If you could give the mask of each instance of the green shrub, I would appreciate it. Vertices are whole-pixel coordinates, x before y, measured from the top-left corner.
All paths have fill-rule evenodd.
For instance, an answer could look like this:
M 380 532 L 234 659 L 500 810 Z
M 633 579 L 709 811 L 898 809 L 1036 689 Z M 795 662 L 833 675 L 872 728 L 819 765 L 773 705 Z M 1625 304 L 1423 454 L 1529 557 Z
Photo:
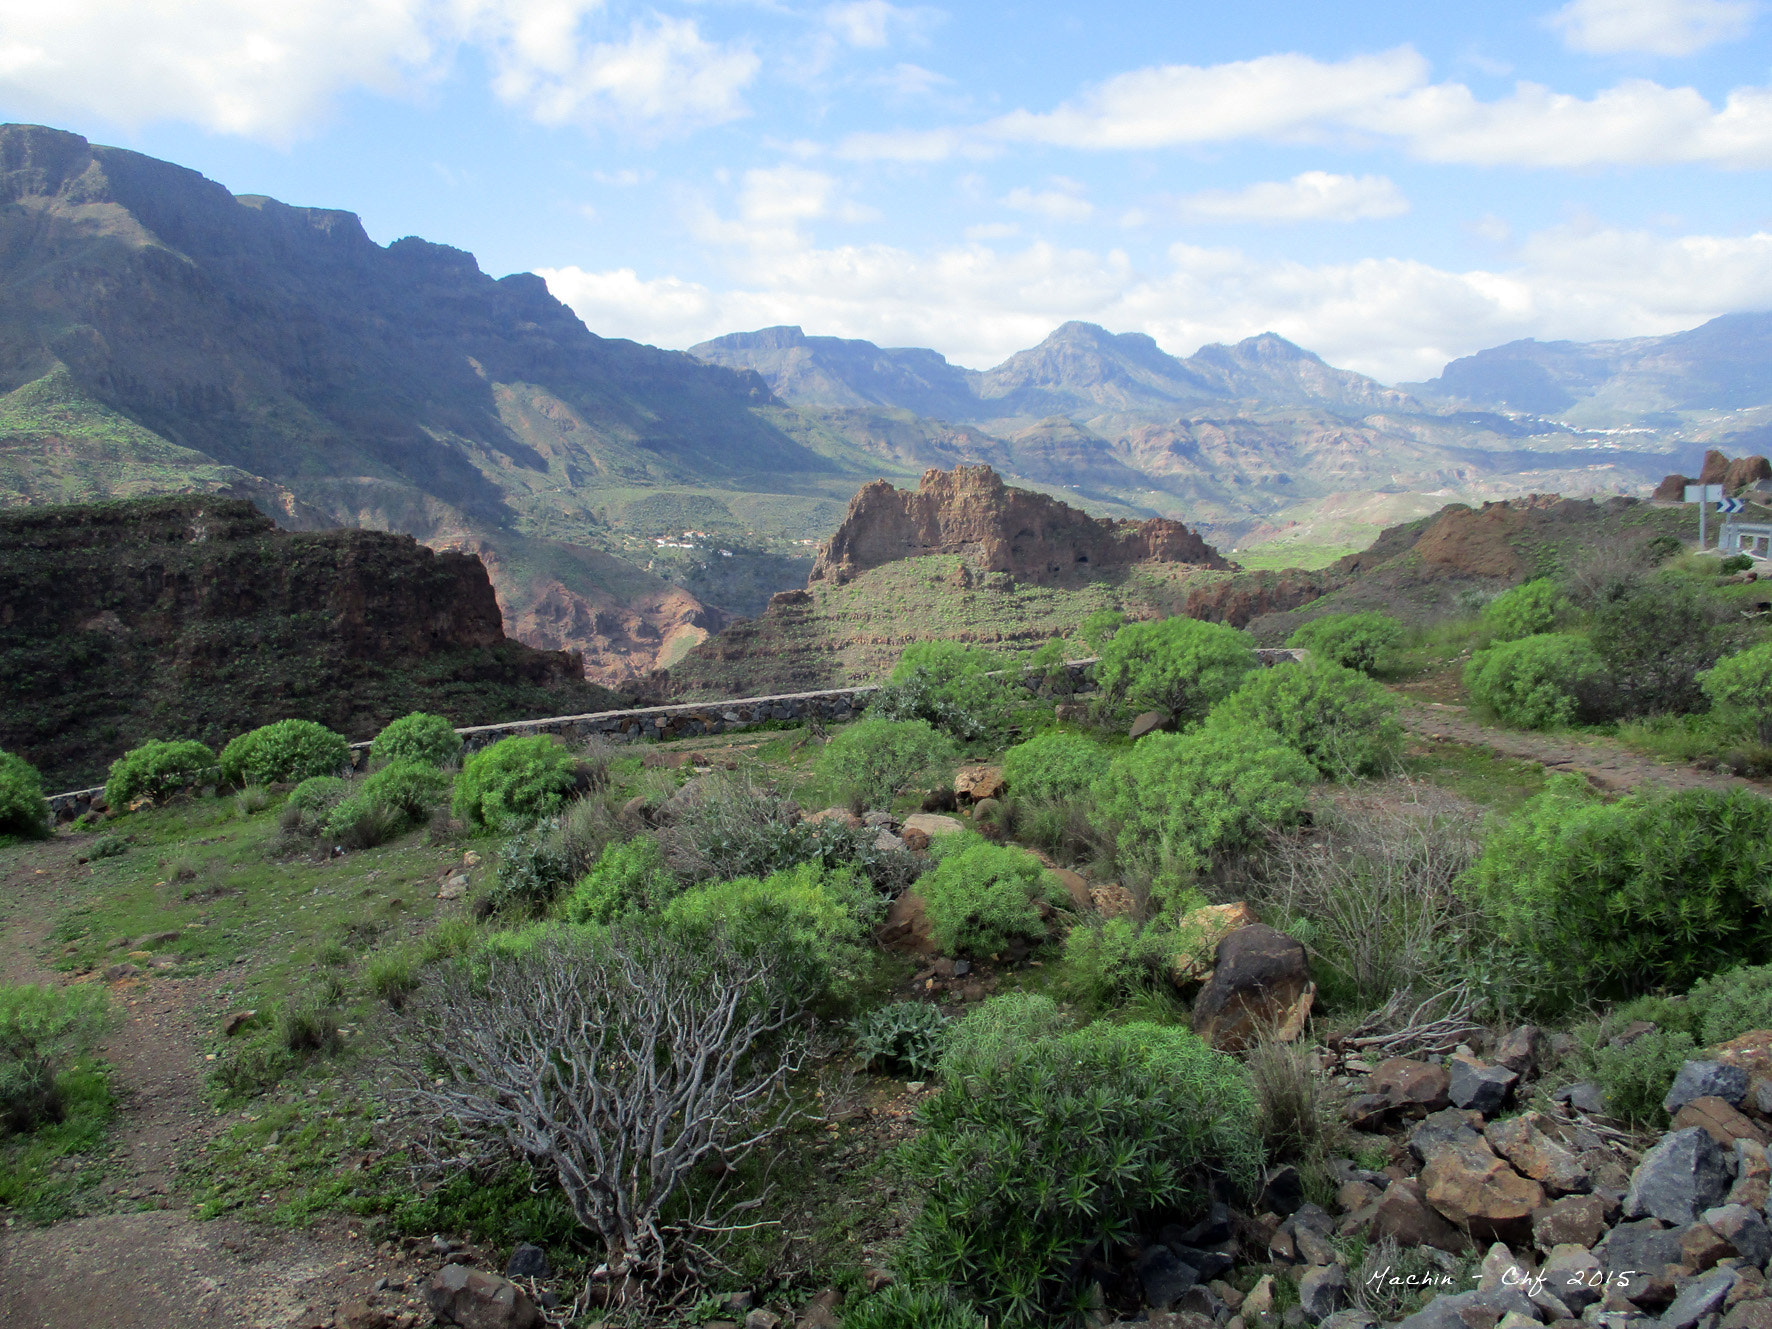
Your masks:
M 551 820 L 525 828 L 512 835 L 500 849 L 494 884 L 483 900 L 489 912 L 536 917 L 546 912 L 563 891 L 572 884 L 572 866 L 565 854 L 557 833 L 557 823 Z
M 1051 873 L 1030 852 L 994 844 L 972 835 L 954 835 L 937 841 L 935 869 L 919 880 L 917 891 L 923 897 L 935 940 L 949 954 L 964 952 L 980 956 L 1004 952 L 1013 940 L 1044 941 L 1047 927 L 1036 902 L 1058 905 L 1068 904 L 1068 897 Z
M 112 808 L 120 811 L 139 798 L 146 797 L 156 801 L 214 775 L 217 761 L 214 752 L 202 743 L 189 740 L 167 741 L 151 740 L 115 760 L 110 768 L 105 788 L 106 802 Z
M 306 813 L 323 813 L 349 794 L 351 789 L 351 782 L 341 777 L 333 776 L 315 776 L 304 780 L 291 791 L 285 805 Z
M 805 863 L 764 878 L 745 878 L 688 888 L 667 903 L 658 916 L 665 930 L 692 938 L 722 937 L 743 956 L 772 953 L 777 961 L 776 982 L 800 993 L 844 991 L 854 981 L 866 957 L 871 929 L 879 916 L 881 902 L 864 881 L 849 871 Z
M 1051 731 L 1036 736 L 1008 750 L 1003 760 L 1004 778 L 1014 796 L 1053 799 L 1067 797 L 1089 789 L 1104 774 L 1111 759 L 1109 751 L 1093 739 L 1077 734 Z
M 1157 1217 L 1204 1209 L 1215 1181 L 1246 1191 L 1262 1163 L 1255 1103 L 1239 1063 L 1185 1030 L 1145 1024 L 1097 1025 L 1022 1045 L 1002 1058 L 948 1083 L 922 1110 L 923 1131 L 901 1151 L 904 1169 L 924 1187 L 923 1204 L 906 1239 L 906 1261 L 917 1280 L 957 1288 L 1003 1329 L 1021 1329 L 1080 1319 L 1091 1311 L 1097 1290 L 1087 1268 L 1092 1253 L 1125 1245 Z
M 1578 776 L 1553 776 L 1547 788 L 1491 835 L 1472 873 L 1477 891 L 1513 943 L 1538 957 L 1547 972 L 1578 993 L 1621 996 L 1659 986 L 1681 987 L 1736 962 L 1772 954 L 1772 801 L 1742 790 L 1721 793 L 1705 790 L 1633 794 L 1610 804 L 1599 800 Z
M 1216 706 L 1209 716 L 1208 727 L 1248 731 L 1269 730 L 1309 760 L 1322 777 L 1340 779 L 1379 773 L 1392 767 L 1401 753 L 1404 732 L 1394 716 L 1396 703 L 1389 691 L 1360 672 L 1314 658 L 1306 664 L 1281 664 L 1251 673 L 1237 691 Z
M 1723 575 L 1730 575 L 1752 569 L 1755 560 L 1747 554 L 1736 554 L 1722 559 L 1719 565 L 1719 572 Z
M 379 949 L 369 956 L 364 967 L 365 985 L 372 994 L 385 1000 L 395 1010 L 403 1009 L 406 1000 L 419 984 L 420 960 L 415 948 L 408 946 Z
M 1571 724 L 1596 710 L 1590 699 L 1604 681 L 1604 665 L 1583 638 L 1565 634 L 1544 634 L 1503 642 L 1474 654 L 1464 668 L 1463 681 L 1473 701 L 1494 713 L 1503 722 L 1524 728 L 1539 729 Z
M 329 985 L 321 987 L 285 1004 L 278 1013 L 275 1029 L 276 1044 L 290 1054 L 307 1054 L 330 1055 L 336 1053 L 342 1045 L 338 1025 L 340 1018 L 336 1005 L 339 995 L 338 988 Z
M 221 778 L 234 785 L 303 781 L 314 776 L 335 775 L 349 763 L 349 742 L 342 736 L 315 722 L 293 718 L 264 726 L 230 740 L 220 755 Z
M 840 1329 L 990 1329 L 990 1323 L 944 1288 L 914 1287 L 896 1284 L 844 1308 Z
M 403 820 L 397 811 L 381 806 L 360 792 L 341 800 L 329 810 L 319 824 L 320 834 L 340 847 L 353 850 L 364 850 L 384 844 L 403 830 Z
M 952 1022 L 937 1006 L 927 1002 L 900 1001 L 870 1010 L 850 1024 L 857 1057 L 869 1069 L 903 1074 L 910 1078 L 924 1079 L 933 1074 L 938 1066 Z
M 1643 1126 L 1664 1126 L 1668 1116 L 1661 1105 L 1682 1063 L 1693 1055 L 1694 1042 L 1690 1034 L 1682 1030 L 1652 1029 L 1622 1046 L 1603 1045 L 1594 1052 L 1595 1079 L 1603 1091 L 1608 1113 Z
M 48 804 L 43 793 L 41 775 L 27 761 L 11 753 L 0 751 L 0 834 L 32 838 L 46 838 L 50 833 L 52 820 Z
M 950 1029 L 939 1064 L 939 1071 L 944 1080 L 983 1075 L 991 1069 L 1006 1064 L 1024 1048 L 1071 1030 L 1074 1020 L 1048 996 L 1038 993 L 1012 992 L 991 998 L 972 1009 Z
M 1106 918 L 1095 915 L 1074 926 L 1066 936 L 1062 980 L 1065 990 L 1084 1004 L 1099 1009 L 1108 1009 L 1163 982 L 1165 965 L 1175 956 L 1177 941 L 1173 931 L 1160 922 L 1145 923 L 1125 916 Z
M 1699 686 L 1713 704 L 1752 716 L 1762 743 L 1772 743 L 1772 642 L 1766 642 L 1721 659 L 1714 667 L 1698 676 Z
M 1077 635 L 1092 653 L 1099 654 L 1125 623 L 1125 616 L 1119 610 L 1101 609 L 1092 612 L 1083 619 Z
M 867 809 L 887 809 L 896 795 L 913 784 L 926 781 L 958 760 L 959 752 L 953 740 L 924 721 L 867 718 L 843 727 L 826 745 L 818 758 L 817 773 L 823 781 L 858 798 Z
M 1482 611 L 1479 621 L 1493 643 L 1511 641 L 1551 633 L 1567 605 L 1555 583 L 1541 578 L 1513 587 L 1495 598 Z
M 1224 726 L 1189 734 L 1150 734 L 1113 761 L 1096 790 L 1100 808 L 1117 823 L 1117 842 L 1122 859 L 1163 881 L 1170 890 L 1231 852 L 1247 845 L 1266 827 L 1292 825 L 1303 816 L 1316 771 L 1307 759 L 1268 730 L 1240 730 Z
M 438 767 L 452 765 L 460 755 L 464 742 L 446 717 L 417 710 L 391 722 L 376 736 L 371 749 L 372 760 L 379 764 L 398 762 L 419 762 Z
M 928 641 L 907 646 L 887 683 L 868 700 L 868 716 L 875 720 L 922 721 L 962 742 L 971 742 L 1001 733 L 1025 694 L 1015 681 L 1008 660 L 994 651 L 950 641 Z
M 1184 617 L 1125 625 L 1103 648 L 1094 672 L 1095 682 L 1113 702 L 1134 711 L 1165 710 L 1179 722 L 1201 719 L 1216 704 L 1236 689 L 1250 670 L 1259 667 L 1250 638 L 1238 629 Z
M 1313 659 L 1369 674 L 1389 668 L 1403 636 L 1403 626 L 1394 618 L 1377 612 L 1361 612 L 1325 615 L 1300 627 L 1287 640 L 1287 646 L 1309 650 Z
M 0 1126 L 12 1131 L 29 1131 L 45 1123 L 61 1120 L 64 1103 L 64 1080 L 80 1059 L 91 1053 L 110 1022 L 109 999 L 101 986 L 0 985 Z
M 450 777 L 435 766 L 421 761 L 403 759 L 393 762 L 370 775 L 362 782 L 361 795 L 375 805 L 395 814 L 406 824 L 416 824 L 428 818 L 432 812 L 449 801 L 452 784 Z
M 546 735 L 508 737 L 469 755 L 455 781 L 454 814 L 472 826 L 511 831 L 558 812 L 578 785 L 577 764 L 565 748 Z
M 593 867 L 578 883 L 565 903 L 565 916 L 574 923 L 611 923 L 631 912 L 654 912 L 662 908 L 678 893 L 679 883 L 667 866 L 659 842 L 650 836 L 639 836 L 625 842 L 613 843 L 604 848 Z
M 1627 715 L 1701 710 L 1705 701 L 1697 677 L 1716 663 L 1732 643 L 1723 621 L 1734 616 L 1726 604 L 1690 579 L 1663 572 L 1647 580 L 1616 585 L 1594 609 L 1590 643 L 1607 671 L 1617 709 Z

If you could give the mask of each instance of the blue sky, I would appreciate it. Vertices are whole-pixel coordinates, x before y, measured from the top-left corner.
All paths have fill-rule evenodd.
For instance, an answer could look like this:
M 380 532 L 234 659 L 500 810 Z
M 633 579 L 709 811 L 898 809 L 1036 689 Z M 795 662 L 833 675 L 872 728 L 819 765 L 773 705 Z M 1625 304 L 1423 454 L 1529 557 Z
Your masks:
M 594 331 L 672 346 L 778 322 L 895 345 L 929 345 L 972 367 L 987 367 L 1073 317 L 1149 333 L 1173 353 L 1273 329 L 1341 364 L 1393 381 L 1431 375 L 1448 358 L 1519 336 L 1597 338 L 1669 332 L 1734 309 L 1772 309 L 1772 15 L 1756 0 L 1574 0 L 1456 6 L 1386 3 L 1119 4 L 1106 11 L 1061 6 L 733 3 L 626 5 L 614 0 L 60 0 L 0 0 L 0 117 L 53 124 L 191 166 L 237 191 L 356 211 L 379 242 L 412 233 L 474 251 L 487 271 L 538 270 Z

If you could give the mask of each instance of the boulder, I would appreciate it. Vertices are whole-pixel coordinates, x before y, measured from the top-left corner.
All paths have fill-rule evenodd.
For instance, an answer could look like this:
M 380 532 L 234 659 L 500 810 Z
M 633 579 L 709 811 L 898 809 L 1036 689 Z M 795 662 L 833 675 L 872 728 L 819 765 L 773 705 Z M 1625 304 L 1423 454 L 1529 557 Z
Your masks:
M 1652 1216 L 1668 1223 L 1692 1223 L 1703 1210 L 1718 1206 L 1727 1195 L 1730 1183 L 1727 1158 L 1714 1138 L 1700 1127 L 1689 1127 L 1669 1133 L 1645 1155 L 1631 1177 L 1624 1203 L 1624 1214 L 1628 1219 Z
M 1308 976 L 1304 947 L 1294 939 L 1265 925 L 1258 924 L 1231 931 L 1218 945 L 1213 973 L 1198 993 L 1193 1010 L 1193 1030 L 1217 1049 L 1235 1051 L 1249 1047 L 1264 1033 L 1279 1034 L 1291 1025 L 1303 1026 L 1297 1012 L 1307 994 L 1315 995 Z
M 1546 1040 L 1542 1030 L 1533 1025 L 1522 1025 L 1507 1034 L 1496 1047 L 1493 1058 L 1494 1063 L 1512 1071 L 1523 1079 L 1531 1075 L 1544 1055 Z
M 804 817 L 805 824 L 819 825 L 828 824 L 855 830 L 861 829 L 863 825 L 862 818 L 846 808 L 830 807 Z
M 1605 1111 L 1604 1095 L 1599 1085 L 1590 1081 L 1581 1081 L 1562 1087 L 1552 1095 L 1554 1101 L 1568 1103 L 1571 1108 L 1584 1113 L 1597 1114 Z
M 875 937 L 878 944 L 895 951 L 918 955 L 932 955 L 938 952 L 925 900 L 915 890 L 907 890 L 892 901 L 883 924 L 876 930 Z
M 1581 1160 L 1546 1132 L 1553 1124 L 1550 1119 L 1537 1112 L 1529 1112 L 1508 1120 L 1492 1123 L 1484 1129 L 1484 1137 L 1493 1149 L 1523 1175 L 1543 1184 L 1548 1194 L 1553 1196 L 1588 1190 L 1592 1182 Z
M 1479 1112 L 1486 1117 L 1495 1115 L 1505 1103 L 1518 1077 L 1516 1073 L 1504 1067 L 1487 1065 L 1465 1056 L 1453 1056 L 1448 1063 L 1448 1097 L 1453 1106 Z
M 1443 1144 L 1428 1160 L 1421 1175 L 1426 1200 L 1436 1211 L 1480 1241 L 1498 1241 L 1522 1245 L 1530 1234 L 1532 1212 L 1544 1206 L 1546 1197 L 1539 1182 L 1520 1176 L 1483 1141 Z
M 929 813 L 916 813 L 905 818 L 904 827 L 906 834 L 904 838 L 909 842 L 909 832 L 914 831 L 933 839 L 946 835 L 963 833 L 965 829 L 964 824 L 952 816 Z
M 1733 1153 L 1737 1140 L 1746 1140 L 1764 1146 L 1770 1140 L 1764 1129 L 1738 1111 L 1722 1098 L 1706 1096 L 1687 1102 L 1673 1115 L 1672 1126 L 1676 1130 L 1691 1127 L 1703 1128 L 1720 1146 Z
M 1540 1272 L 1544 1288 L 1577 1315 L 1589 1304 L 1602 1299 L 1605 1285 L 1603 1263 L 1589 1250 L 1577 1243 L 1560 1244 L 1551 1249 Z
M 755 1308 L 748 1312 L 743 1322 L 743 1329 L 778 1329 L 782 1324 L 781 1316 L 765 1308 Z
M 1074 908 L 1080 912 L 1087 912 L 1094 907 L 1089 883 L 1082 875 L 1069 869 L 1055 868 L 1052 873 L 1064 888 Z
M 1428 1156 L 1443 1144 L 1460 1140 L 1475 1140 L 1483 1138 L 1483 1124 L 1481 1116 L 1456 1107 L 1448 1107 L 1429 1114 L 1411 1130 L 1407 1138 L 1410 1150 L 1418 1162 L 1425 1162 Z
M 545 1279 L 551 1277 L 552 1271 L 545 1249 L 535 1244 L 524 1242 L 517 1245 L 507 1263 L 504 1275 L 508 1278 L 534 1278 Z
M 1679 1290 L 1674 1300 L 1663 1313 L 1659 1322 L 1660 1329 L 1691 1329 L 1704 1317 L 1719 1309 L 1738 1278 L 1733 1268 L 1719 1267 L 1694 1278 Z
M 1212 972 L 1218 944 L 1233 931 L 1259 924 L 1260 918 L 1244 901 L 1225 904 L 1203 906 L 1190 911 L 1180 919 L 1175 931 L 1179 948 L 1170 963 L 1170 979 L 1177 987 L 1203 981 Z
M 1346 1270 L 1338 1264 L 1315 1265 L 1298 1279 L 1299 1304 L 1310 1324 L 1319 1324 L 1334 1312 L 1345 1307 L 1350 1299 L 1350 1287 Z
M 1592 1248 L 1607 1231 L 1607 1214 L 1605 1201 L 1598 1196 L 1588 1195 L 1566 1195 L 1533 1214 L 1533 1241 L 1539 1249 L 1548 1251 L 1558 1246 L 1575 1245 Z
M 1639 1271 L 1645 1277 L 1660 1278 L 1669 1266 L 1678 1266 L 1682 1257 L 1682 1238 L 1689 1225 L 1667 1228 L 1659 1220 L 1646 1219 L 1619 1224 L 1611 1230 L 1597 1249 L 1608 1271 L 1620 1274 L 1627 1270 Z
M 1701 1221 L 1719 1235 L 1729 1246 L 1734 1254 L 1757 1267 L 1763 1267 L 1772 1256 L 1772 1231 L 1759 1211 L 1740 1204 L 1728 1204 L 1704 1211 Z
M 1689 1271 L 1701 1271 L 1712 1267 L 1734 1253 L 1733 1248 L 1724 1238 L 1706 1223 L 1701 1221 L 1687 1226 L 1681 1237 L 1681 1267 Z
M 444 1324 L 456 1325 L 464 1329 L 542 1329 L 544 1320 L 539 1310 L 522 1289 L 507 1279 L 460 1264 L 447 1264 L 432 1277 L 425 1287 L 425 1300 L 433 1315 Z
M 1698 483 L 1695 479 L 1678 473 L 1665 475 L 1651 494 L 1651 501 L 1660 502 L 1683 503 L 1685 486 Z
M 1390 1101 L 1384 1095 L 1367 1093 L 1350 1098 L 1344 1106 L 1343 1116 L 1354 1129 L 1367 1132 L 1382 1131 L 1391 1109 Z
M 1393 1108 L 1407 1111 L 1419 1117 L 1446 1107 L 1449 1103 L 1450 1074 L 1445 1067 L 1413 1059 L 1400 1057 L 1386 1060 L 1374 1070 L 1368 1083 L 1368 1092 L 1383 1096 Z
M 1156 710 L 1143 713 L 1134 718 L 1128 729 L 1128 737 L 1135 741 L 1150 733 L 1172 729 L 1174 722 L 1172 717 L 1165 711 Z
M 1721 1098 L 1732 1107 L 1738 1107 L 1745 1101 L 1750 1083 L 1749 1073 L 1745 1069 L 1719 1061 L 1686 1060 L 1682 1065 L 1663 1101 L 1664 1110 L 1671 1116 L 1686 1104 L 1705 1097 Z
M 1293 1214 L 1304 1202 L 1304 1187 L 1302 1178 L 1294 1166 L 1287 1164 L 1273 1168 L 1267 1173 L 1255 1204 L 1255 1212 L 1270 1212 L 1284 1216 Z
M 924 831 L 911 827 L 906 827 L 902 833 L 901 838 L 906 849 L 913 853 L 919 853 L 928 849 L 931 843 L 931 837 Z
M 1370 1226 L 1371 1240 L 1376 1241 L 1388 1238 L 1405 1247 L 1430 1246 L 1451 1253 L 1462 1253 L 1470 1244 L 1464 1235 L 1426 1202 L 1420 1183 L 1412 1181 L 1392 1181 L 1376 1204 Z
M 1741 1204 L 1750 1208 L 1764 1210 L 1772 1196 L 1772 1166 L 1769 1162 L 1766 1147 L 1750 1139 L 1736 1140 L 1735 1179 L 1726 1201 L 1729 1204 Z
M 1007 790 L 1002 767 L 989 765 L 961 766 L 956 773 L 953 788 L 957 797 L 970 799 L 975 802 L 999 797 Z
M 1164 1310 L 1168 1308 L 1199 1281 L 1199 1271 L 1186 1264 L 1165 1245 L 1156 1244 L 1147 1248 L 1139 1258 L 1136 1269 L 1146 1302 L 1155 1309 Z
M 1117 882 L 1090 886 L 1088 891 L 1091 905 L 1103 918 L 1129 917 L 1137 911 L 1137 902 L 1131 891 Z
M 1727 1311 L 1719 1322 L 1718 1329 L 1772 1329 L 1772 1300 L 1762 1299 L 1739 1302 Z
M 332 1320 L 336 1329 L 391 1329 L 395 1321 L 386 1311 L 361 1300 L 353 1300 L 341 1304 Z

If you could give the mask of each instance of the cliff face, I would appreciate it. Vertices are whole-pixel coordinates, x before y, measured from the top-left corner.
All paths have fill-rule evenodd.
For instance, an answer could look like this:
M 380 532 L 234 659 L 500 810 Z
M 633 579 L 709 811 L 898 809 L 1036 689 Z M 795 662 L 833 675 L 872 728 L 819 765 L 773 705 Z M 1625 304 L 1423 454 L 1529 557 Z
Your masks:
M 369 531 L 283 532 L 245 501 L 207 497 L 0 511 L 0 686 L 9 700 L 0 717 L 0 746 L 31 759 L 56 784 L 101 779 L 111 758 L 149 738 L 194 737 L 214 745 L 259 724 L 291 716 L 319 720 L 355 738 L 369 737 L 388 720 L 413 709 L 433 709 L 464 723 L 602 708 L 615 698 L 582 680 L 582 661 L 573 653 L 537 651 L 505 639 L 497 600 L 481 561 L 463 553 L 435 553 L 407 537 Z
M 1042 583 L 1066 573 L 1110 570 L 1147 562 L 1185 563 L 1223 570 L 1231 565 L 1184 524 L 1162 518 L 1140 522 L 1100 520 L 1038 492 L 1009 488 L 989 466 L 960 466 L 949 472 L 928 470 L 915 491 L 901 490 L 881 480 L 863 487 L 851 501 L 846 518 L 822 551 L 810 578 L 840 583 L 865 570 L 902 559 L 934 554 L 958 554 L 984 571 Z

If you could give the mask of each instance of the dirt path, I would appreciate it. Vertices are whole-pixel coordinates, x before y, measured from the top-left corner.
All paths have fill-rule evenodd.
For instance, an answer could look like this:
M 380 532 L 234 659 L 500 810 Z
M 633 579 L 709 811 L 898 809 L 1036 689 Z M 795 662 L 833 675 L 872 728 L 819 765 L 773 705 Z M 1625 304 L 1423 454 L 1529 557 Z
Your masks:
M 120 1102 L 110 1135 L 109 1179 L 85 1199 L 88 1215 L 36 1229 L 14 1219 L 0 1234 L 0 1325 L 24 1329 L 284 1329 L 293 1324 L 327 1324 L 340 1301 L 364 1295 L 378 1276 L 409 1277 L 413 1269 L 355 1236 L 342 1219 L 297 1234 L 234 1220 L 198 1221 L 177 1192 L 177 1176 L 226 1124 L 210 1106 L 203 1091 L 203 1041 L 225 1009 L 213 977 L 168 978 L 143 976 L 111 985 L 121 1019 L 104 1047 Z M 88 870 L 75 862 L 76 845 L 62 840 L 41 846 L 0 873 L 0 982 L 63 982 L 40 958 L 55 920 L 77 897 Z
M 1662 760 L 1630 751 L 1614 740 L 1521 732 L 1490 726 L 1471 718 L 1467 707 L 1439 702 L 1418 703 L 1405 701 L 1397 713 L 1405 728 L 1419 737 L 1438 738 L 1484 747 L 1513 758 L 1538 762 L 1548 770 L 1581 773 L 1597 786 L 1610 792 L 1624 792 L 1646 785 L 1678 789 L 1703 788 L 1722 790 L 1741 788 L 1772 796 L 1772 789 L 1762 782 L 1700 770 L 1685 764 Z

